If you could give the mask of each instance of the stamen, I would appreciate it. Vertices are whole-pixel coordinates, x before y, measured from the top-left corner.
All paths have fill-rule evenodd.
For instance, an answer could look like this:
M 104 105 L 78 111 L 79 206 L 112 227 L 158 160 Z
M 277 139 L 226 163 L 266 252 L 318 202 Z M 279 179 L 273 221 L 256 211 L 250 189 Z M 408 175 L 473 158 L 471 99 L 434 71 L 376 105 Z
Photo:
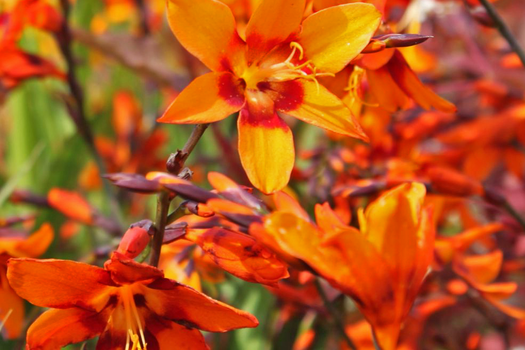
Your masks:
M 356 101 L 366 106 L 373 107 L 378 107 L 380 104 L 375 104 L 364 101 L 359 95 L 358 91 L 361 84 L 362 79 L 365 72 L 363 68 L 354 65 L 354 69 L 349 78 L 349 84 L 344 90 L 349 92 L 354 101 Z
M 295 42 L 291 42 L 290 45 L 291 49 L 292 47 L 293 49 L 292 53 L 295 53 L 295 49 L 298 49 L 300 51 L 299 60 L 302 60 L 304 56 L 304 51 L 302 47 L 299 43 Z
M 126 322 L 126 327 L 128 331 L 126 335 L 126 345 L 125 350 L 147 350 L 147 345 L 142 325 L 142 321 L 138 312 L 131 289 L 124 287 L 120 291 L 122 306 L 124 310 Z M 139 334 L 137 334 L 137 328 Z M 131 349 L 129 348 L 131 343 Z
M 132 310 L 134 314 L 138 327 L 140 335 L 144 349 L 146 349 L 147 344 L 146 343 L 145 336 L 142 327 L 142 322 L 138 313 L 138 312 L 137 308 L 133 299 L 132 300 Z
M 0 323 L 0 332 L 1 332 L 5 324 L 12 313 L 13 311 L 12 307 L 11 309 L 8 310 L 8 311 Z

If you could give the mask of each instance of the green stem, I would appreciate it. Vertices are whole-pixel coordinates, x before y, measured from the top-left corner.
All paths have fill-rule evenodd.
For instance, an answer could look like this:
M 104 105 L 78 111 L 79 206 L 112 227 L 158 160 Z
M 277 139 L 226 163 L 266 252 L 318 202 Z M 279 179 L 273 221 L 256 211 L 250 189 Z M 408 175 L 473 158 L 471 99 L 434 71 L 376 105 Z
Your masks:
M 157 207 L 155 223 L 155 233 L 152 241 L 151 248 L 151 252 L 149 264 L 153 266 L 157 267 L 159 262 L 160 258 L 161 249 L 164 237 L 164 233 L 167 221 L 167 216 L 170 204 L 169 192 L 163 191 L 158 195 L 157 202 Z
M 155 225 L 156 230 L 153 237 L 151 246 L 150 265 L 157 267 L 159 262 L 164 235 L 165 227 L 168 221 L 168 214 L 170 203 L 169 192 L 163 191 L 158 195 Z M 171 174 L 179 175 L 184 167 L 185 162 L 206 130 L 209 124 L 197 124 L 193 130 L 183 149 L 171 154 L 166 164 L 167 169 Z M 171 219 L 180 214 L 177 209 L 172 215 Z

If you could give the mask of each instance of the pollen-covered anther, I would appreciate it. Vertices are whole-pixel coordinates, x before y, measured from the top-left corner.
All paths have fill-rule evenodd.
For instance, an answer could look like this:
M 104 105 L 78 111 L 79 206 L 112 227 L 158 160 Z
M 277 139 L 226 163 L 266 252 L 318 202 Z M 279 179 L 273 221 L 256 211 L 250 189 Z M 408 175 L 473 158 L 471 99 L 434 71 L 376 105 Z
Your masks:
M 355 66 L 349 78 L 348 86 L 343 90 L 349 91 L 351 98 L 352 96 L 353 101 L 357 101 L 362 104 L 371 107 L 377 107 L 380 105 L 366 102 L 359 96 L 359 90 L 365 71 L 362 67 Z

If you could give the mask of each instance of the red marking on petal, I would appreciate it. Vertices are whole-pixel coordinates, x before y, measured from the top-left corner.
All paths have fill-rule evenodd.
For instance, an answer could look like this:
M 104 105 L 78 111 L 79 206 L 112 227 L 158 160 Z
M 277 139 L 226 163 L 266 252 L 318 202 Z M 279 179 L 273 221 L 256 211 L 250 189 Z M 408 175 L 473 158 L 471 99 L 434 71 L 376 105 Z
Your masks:
M 225 74 L 219 77 L 219 96 L 221 97 L 231 105 L 238 107 L 244 105 L 245 100 L 244 93 L 245 85 L 242 80 L 236 80 L 233 75 Z
M 275 112 L 269 115 L 263 113 L 259 114 L 255 112 L 257 110 L 252 108 L 249 111 L 246 107 L 241 110 L 239 118 L 241 123 L 250 125 L 254 127 L 259 127 L 272 129 L 277 128 L 281 128 L 287 131 L 290 131 L 287 125 Z
M 274 102 L 276 109 L 284 112 L 297 109 L 304 101 L 304 89 L 300 81 L 295 80 L 279 83 L 275 83 L 271 84 L 271 88 L 279 93 Z

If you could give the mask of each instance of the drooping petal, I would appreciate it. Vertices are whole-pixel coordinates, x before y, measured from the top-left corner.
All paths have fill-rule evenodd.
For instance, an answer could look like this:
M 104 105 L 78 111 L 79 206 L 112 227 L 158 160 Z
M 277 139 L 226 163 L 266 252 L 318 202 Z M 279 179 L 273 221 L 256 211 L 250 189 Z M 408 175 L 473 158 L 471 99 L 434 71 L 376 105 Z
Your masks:
M 40 260 L 25 258 L 9 259 L 7 276 L 10 284 L 18 295 L 35 305 L 44 307 L 61 308 L 79 307 L 87 310 L 100 311 L 107 305 L 113 285 L 108 272 L 98 267 L 78 262 L 54 259 Z
M 27 341 L 28 349 L 51 350 L 57 350 L 69 344 L 81 342 L 93 338 L 102 332 L 107 325 L 108 317 L 107 312 L 98 313 L 77 308 L 62 310 L 49 310 L 42 314 L 29 328 L 27 334 Z
M 452 113 L 456 111 L 455 105 L 437 95 L 428 87 L 421 82 L 415 73 L 411 70 L 402 54 L 397 50 L 386 66 L 392 76 L 400 88 L 418 104 L 425 109 L 429 109 L 433 107 L 440 111 Z
M 195 236 L 195 241 L 206 253 L 210 255 L 213 261 L 223 269 L 238 277 L 247 281 L 251 282 L 274 285 L 281 279 L 289 277 L 286 265 L 277 259 L 274 254 L 257 242 L 254 238 L 244 234 L 220 228 L 213 228 Z
M 198 58 L 213 71 L 231 70 L 237 65 L 242 63 L 243 57 L 241 57 L 244 45 L 237 32 L 234 17 L 227 5 L 215 0 L 168 0 L 167 5 L 168 22 L 172 31 L 182 45 L 191 53 Z
M 144 286 L 143 294 L 149 309 L 158 315 L 188 327 L 214 332 L 224 332 L 235 329 L 256 327 L 258 323 L 257 319 L 249 313 L 239 310 L 209 297 L 191 288 L 168 279 L 160 279 L 147 286 Z
M 286 84 L 273 84 L 272 87 L 276 90 L 280 92 L 280 96 L 275 102 L 276 109 L 310 124 L 341 134 L 362 139 L 367 140 L 366 136 L 348 108 L 342 103 L 340 99 L 329 91 L 324 86 L 319 85 L 314 82 L 302 79 L 301 81 L 294 81 L 293 83 L 300 86 L 302 90 L 299 103 L 289 103 L 289 99 L 294 97 L 288 93 Z
M 267 0 L 261 2 L 251 17 L 246 28 L 246 40 L 248 47 L 248 62 L 252 62 L 266 53 L 289 37 L 295 31 L 299 30 L 305 7 L 305 0 L 297 0 L 293 1 L 287 0 Z
M 5 266 L 0 265 L 0 324 L 1 334 L 7 339 L 15 339 L 19 337 L 23 329 L 24 317 L 24 302 L 15 292 L 10 286 L 7 280 Z
M 370 92 L 382 108 L 386 109 L 387 111 L 392 112 L 408 107 L 409 99 L 392 78 L 387 68 L 383 67 L 376 70 L 367 70 L 367 78 L 370 88 Z
M 274 113 L 270 115 L 254 115 L 246 109 L 242 109 L 238 121 L 239 145 L 238 147 L 242 165 L 246 172 L 248 177 L 253 185 L 264 193 L 269 194 L 279 190 L 286 186 L 289 180 L 295 159 L 295 153 L 292 132 L 285 122 Z
M 244 104 L 244 99 L 243 88 L 233 74 L 225 72 L 221 73 L 212 72 L 201 76 L 192 81 L 189 86 L 184 89 L 158 120 L 159 122 L 181 124 L 190 124 L 209 123 L 219 121 L 240 110 Z
M 299 42 L 303 48 L 306 57 L 319 71 L 335 73 L 341 70 L 365 48 L 380 22 L 381 15 L 373 5 L 359 3 L 342 5 L 328 8 L 315 13 L 310 16 L 303 21 L 303 30 L 300 35 Z

